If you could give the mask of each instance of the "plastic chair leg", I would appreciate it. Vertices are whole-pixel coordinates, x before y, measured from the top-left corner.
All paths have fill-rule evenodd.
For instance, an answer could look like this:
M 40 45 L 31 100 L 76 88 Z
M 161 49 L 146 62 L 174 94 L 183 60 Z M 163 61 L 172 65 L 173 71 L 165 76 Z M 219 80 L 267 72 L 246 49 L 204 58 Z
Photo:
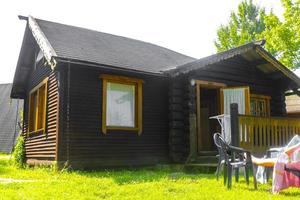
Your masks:
M 227 175 L 228 172 L 226 164 L 223 165 L 224 177 L 224 187 L 226 185 L 227 181 L 228 173 Z
M 250 166 L 246 166 L 245 169 L 245 179 L 248 186 L 249 184 L 249 170 L 250 172 L 249 167 Z
M 219 176 L 221 165 L 221 161 L 219 161 L 218 164 L 215 174 L 216 174 L 217 180 L 219 180 Z
M 252 172 L 253 176 L 254 188 L 257 189 L 257 184 L 256 175 L 256 171 L 254 166 L 253 164 L 250 166 L 252 169 L 253 174 Z
M 239 168 L 236 168 L 235 171 L 235 181 L 238 182 L 239 180 Z
M 229 166 L 227 167 L 228 181 L 227 185 L 228 189 L 231 189 L 232 183 L 232 168 L 233 167 Z

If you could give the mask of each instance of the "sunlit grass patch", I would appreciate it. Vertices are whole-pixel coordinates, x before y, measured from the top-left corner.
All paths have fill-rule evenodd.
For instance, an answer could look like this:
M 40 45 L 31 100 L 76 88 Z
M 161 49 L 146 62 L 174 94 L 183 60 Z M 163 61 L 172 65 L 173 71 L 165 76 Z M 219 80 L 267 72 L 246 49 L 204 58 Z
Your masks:
M 206 174 L 194 172 L 187 172 L 179 168 L 169 167 L 155 167 L 135 169 L 113 170 L 89 171 L 67 171 L 59 172 L 52 168 L 32 168 L 18 169 L 9 163 L 9 155 L 0 155 L 0 178 L 20 180 L 35 180 L 31 182 L 14 182 L 3 184 L 0 183 L 0 199 L 83 199 L 140 199 L 144 200 L 151 199 L 179 199 L 251 199 L 300 199 L 300 190 L 296 188 L 286 190 L 279 195 L 274 195 L 269 192 L 271 185 L 259 185 L 259 190 L 254 190 L 252 183 L 248 186 L 242 177 L 239 183 L 233 182 L 233 186 L 230 191 L 223 185 L 222 177 L 218 182 L 213 174 Z

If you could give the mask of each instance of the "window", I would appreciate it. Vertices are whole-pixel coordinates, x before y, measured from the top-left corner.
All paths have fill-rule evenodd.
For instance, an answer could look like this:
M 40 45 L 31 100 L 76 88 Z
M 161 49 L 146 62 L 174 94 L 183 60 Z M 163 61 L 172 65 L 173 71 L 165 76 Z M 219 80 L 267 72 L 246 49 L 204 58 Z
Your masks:
M 45 130 L 46 113 L 47 93 L 47 84 L 48 78 L 44 80 L 29 93 L 29 120 L 28 124 L 29 126 L 29 130 L 28 128 L 29 133 L 36 132 L 44 132 Z
M 245 115 L 249 114 L 249 103 L 250 97 L 249 99 L 250 90 L 248 86 L 240 86 L 236 87 L 231 87 L 221 88 L 220 93 L 221 91 L 221 111 L 225 114 L 230 114 L 230 104 L 235 103 L 239 104 L 238 105 L 238 109 L 240 115 L 241 114 Z
M 142 80 L 127 77 L 106 75 L 100 75 L 103 80 L 102 103 L 102 129 L 103 133 L 107 133 L 107 130 L 122 130 L 135 131 L 140 134 L 142 130 Z
M 250 105 L 250 109 L 251 115 L 255 116 L 266 117 L 270 116 L 270 101 L 271 97 L 269 96 L 253 94 L 251 94 Z

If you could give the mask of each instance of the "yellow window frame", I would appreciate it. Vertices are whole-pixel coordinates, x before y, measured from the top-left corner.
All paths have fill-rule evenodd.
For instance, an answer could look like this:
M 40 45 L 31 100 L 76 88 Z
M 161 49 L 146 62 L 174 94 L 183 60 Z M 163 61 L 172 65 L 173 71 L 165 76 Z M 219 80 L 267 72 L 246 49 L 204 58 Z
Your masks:
M 132 131 L 136 132 L 140 135 L 142 131 L 142 88 L 143 80 L 139 79 L 122 76 L 118 76 L 105 74 L 99 75 L 102 80 L 102 131 L 105 135 L 109 130 L 117 130 Z M 135 87 L 135 111 L 134 116 L 135 126 L 133 127 L 111 126 L 107 126 L 106 122 L 107 110 L 107 83 L 115 83 L 127 85 L 134 85 Z
M 250 97 L 250 102 L 254 100 L 255 101 L 263 101 L 265 103 L 265 107 L 262 109 L 264 109 L 263 112 L 264 112 L 266 116 L 263 117 L 269 117 L 270 115 L 270 103 L 271 97 L 266 95 L 256 94 L 251 94 Z
M 29 94 L 29 103 L 28 122 L 28 134 L 30 134 L 40 132 L 44 133 L 45 132 L 46 122 L 46 110 L 47 106 L 48 86 L 48 77 L 47 77 L 30 91 Z M 43 86 L 44 88 L 44 99 L 43 108 L 40 107 L 40 97 L 39 99 L 40 94 L 40 90 Z M 32 113 L 32 96 L 35 92 L 37 96 L 36 99 L 36 109 L 34 113 Z M 38 110 L 43 109 L 43 115 L 42 127 L 40 128 L 38 128 L 39 123 L 38 122 L 38 121 L 41 116 L 39 116 L 40 111 Z M 32 127 L 32 120 L 31 122 L 33 116 L 34 123 L 34 127 Z M 34 116 L 31 115 L 35 114 L 34 115 Z

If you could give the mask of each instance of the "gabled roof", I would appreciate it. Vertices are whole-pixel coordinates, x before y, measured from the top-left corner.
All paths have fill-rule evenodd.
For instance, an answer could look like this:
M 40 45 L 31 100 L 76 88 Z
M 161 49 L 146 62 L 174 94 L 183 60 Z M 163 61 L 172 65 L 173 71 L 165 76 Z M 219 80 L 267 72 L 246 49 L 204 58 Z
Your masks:
M 12 86 L 12 84 L 0 84 L 0 152 L 3 152 L 10 153 L 12 149 L 16 139 L 19 134 L 19 129 L 17 125 L 16 124 L 16 119 L 18 123 L 20 119 L 19 111 L 22 109 L 22 104 L 21 100 L 14 99 L 10 99 L 10 93 Z
M 166 48 L 149 43 L 137 40 L 96 31 L 77 27 L 33 18 L 32 16 L 27 17 L 19 16 L 19 18 L 28 21 L 26 28 L 20 53 L 13 83 L 11 97 L 16 98 L 23 98 L 25 90 L 24 85 L 33 66 L 37 49 L 41 50 L 49 65 L 54 68 L 58 61 L 65 61 L 82 62 L 88 64 L 84 66 L 108 67 L 125 70 L 135 71 L 143 73 L 158 74 L 162 75 L 162 70 L 180 65 L 196 60 L 196 59 L 179 53 Z
M 56 54 L 55 56 L 59 58 L 69 59 L 83 61 L 116 67 L 125 68 L 140 71 L 155 73 L 159 73 L 164 69 L 184 64 L 195 60 L 194 58 L 178 53 L 169 49 L 145 42 L 120 36 L 105 33 L 63 24 L 36 19 L 37 24 L 42 32 L 49 42 Z
M 275 79 L 287 79 L 293 83 L 294 90 L 300 88 L 300 81 L 299 77 L 281 63 L 262 47 L 266 41 L 262 40 L 263 41 L 252 42 L 235 48 L 206 57 L 191 62 L 186 64 L 165 70 L 169 74 L 174 77 L 182 74 L 193 73 L 193 71 L 208 68 L 214 64 L 220 63 L 229 60 L 234 60 L 238 61 L 240 59 L 247 61 L 248 63 L 256 66 L 260 70 L 264 73 Z M 242 66 L 247 68 L 247 65 Z

